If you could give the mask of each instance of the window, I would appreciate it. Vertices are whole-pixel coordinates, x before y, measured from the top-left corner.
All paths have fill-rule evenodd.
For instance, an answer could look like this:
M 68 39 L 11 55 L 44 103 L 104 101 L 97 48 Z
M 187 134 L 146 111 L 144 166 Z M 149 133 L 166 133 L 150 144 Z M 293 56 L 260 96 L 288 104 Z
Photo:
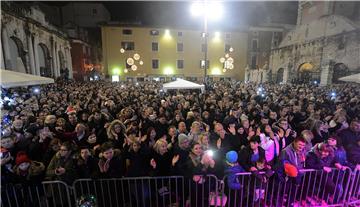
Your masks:
M 124 35 L 131 35 L 132 34 L 132 30 L 130 29 L 123 29 L 122 32 Z
M 225 44 L 225 53 L 231 52 L 229 51 L 231 47 L 229 44 Z
M 226 39 L 230 39 L 231 38 L 231 34 L 230 33 L 226 33 L 225 36 Z
M 257 60 L 257 56 L 255 55 L 254 54 L 251 58 L 251 69 L 256 69 Z
M 151 30 L 150 33 L 150 35 L 154 36 L 158 36 L 159 34 L 159 30 Z
M 202 44 L 201 47 L 201 52 L 205 52 L 207 49 L 205 44 Z
M 184 60 L 177 60 L 177 68 L 179 69 L 183 69 L 184 67 Z
M 127 51 L 130 50 L 134 50 L 135 48 L 134 42 L 121 42 L 121 47 Z
M 178 32 L 178 36 L 181 37 L 183 36 L 183 33 L 182 32 Z
M 159 67 L 159 60 L 157 59 L 153 59 L 152 62 L 152 68 L 154 69 L 158 69 Z
M 158 51 L 159 50 L 158 45 L 158 43 L 156 42 L 152 42 L 152 51 Z
M 183 43 L 177 43 L 177 52 L 183 52 Z
M 204 60 L 200 60 L 200 68 L 203 69 L 205 68 L 205 61 Z M 209 60 L 207 60 L 207 70 L 209 67 Z
M 255 51 L 258 49 L 258 40 L 257 39 L 253 39 L 252 42 L 252 50 Z

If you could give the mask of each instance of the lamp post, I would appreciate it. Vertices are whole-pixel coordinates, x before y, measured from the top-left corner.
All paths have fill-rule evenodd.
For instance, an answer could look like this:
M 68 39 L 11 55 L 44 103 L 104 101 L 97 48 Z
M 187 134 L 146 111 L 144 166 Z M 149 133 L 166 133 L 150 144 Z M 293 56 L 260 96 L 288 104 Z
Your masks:
M 203 27 L 202 38 L 204 38 L 204 60 L 201 61 L 201 67 L 204 67 L 204 83 L 206 86 L 207 80 L 207 70 L 209 66 L 207 58 L 208 54 L 208 21 L 209 19 L 213 19 L 215 20 L 220 18 L 222 14 L 222 7 L 220 3 L 219 5 L 219 2 L 212 1 L 210 2 L 206 0 L 201 0 L 203 1 L 197 1 L 192 4 L 191 8 L 191 12 L 193 16 L 201 16 L 203 19 Z

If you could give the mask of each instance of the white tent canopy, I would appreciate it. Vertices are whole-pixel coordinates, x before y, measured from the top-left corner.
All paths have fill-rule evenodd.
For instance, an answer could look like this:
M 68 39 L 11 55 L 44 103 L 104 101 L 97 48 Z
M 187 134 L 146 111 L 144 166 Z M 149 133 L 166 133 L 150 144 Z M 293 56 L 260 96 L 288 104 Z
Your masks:
M 8 88 L 24 86 L 37 85 L 45 84 L 54 83 L 54 79 L 45 77 L 37 76 L 29 74 L 16 72 L 8 70 L 2 69 L 0 69 L 0 77 L 1 87 L 4 88 Z
M 166 93 L 167 90 L 174 89 L 201 89 L 202 93 L 203 91 L 204 93 L 205 87 L 206 86 L 202 85 L 192 82 L 188 81 L 183 79 L 177 78 L 177 80 L 175 81 L 163 84 L 163 89 Z
M 339 78 L 339 80 L 349 82 L 353 82 L 360 83 L 360 73 L 356 74 L 355 74 L 348 76 L 344 76 L 346 77 Z

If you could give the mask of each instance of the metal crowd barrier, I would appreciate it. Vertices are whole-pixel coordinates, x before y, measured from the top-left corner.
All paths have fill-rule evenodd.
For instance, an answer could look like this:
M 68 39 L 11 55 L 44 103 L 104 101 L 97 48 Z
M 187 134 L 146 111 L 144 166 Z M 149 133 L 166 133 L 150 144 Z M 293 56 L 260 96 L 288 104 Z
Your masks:
M 46 207 L 53 206 L 66 207 L 73 206 L 72 203 L 73 203 L 70 196 L 70 192 L 71 190 L 67 184 L 61 181 L 47 181 L 37 184 L 14 184 L 16 185 L 9 184 L 1 187 L 1 206 L 8 207 Z
M 77 201 L 85 196 L 93 196 L 96 200 L 97 207 L 105 206 L 144 207 L 192 207 L 215 206 L 225 206 L 230 207 L 245 206 L 291 206 L 295 204 L 299 206 L 360 206 L 360 171 L 352 171 L 348 169 L 344 171 L 334 169 L 329 173 L 309 169 L 301 171 L 299 179 L 280 177 L 275 174 L 270 177 L 266 177 L 266 173 L 240 173 L 233 177 L 226 176 L 221 180 L 213 175 L 204 175 L 196 182 L 191 178 L 186 178 L 181 176 L 159 177 L 141 177 L 113 179 L 101 179 L 97 180 L 87 179 L 78 179 L 70 186 L 60 181 L 47 181 L 37 185 L 9 185 L 1 186 L 1 206 L 8 207 L 63 207 L 78 206 Z

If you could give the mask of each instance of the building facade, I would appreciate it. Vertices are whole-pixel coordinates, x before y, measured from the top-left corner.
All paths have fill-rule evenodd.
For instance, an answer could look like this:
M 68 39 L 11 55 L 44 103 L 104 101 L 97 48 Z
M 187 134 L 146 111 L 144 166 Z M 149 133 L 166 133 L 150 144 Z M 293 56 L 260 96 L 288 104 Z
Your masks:
M 176 77 L 180 77 L 195 81 L 203 81 L 205 64 L 204 58 L 205 41 L 200 30 L 174 29 L 158 28 L 135 26 L 111 25 L 102 25 L 103 65 L 108 76 L 118 75 L 123 80 L 146 80 L 154 78 L 162 80 L 169 80 Z M 207 52 L 208 66 L 207 72 L 209 79 L 232 78 L 240 80 L 244 79 L 247 54 L 247 32 L 223 32 L 209 31 L 208 36 L 208 48 Z M 232 57 L 233 63 L 233 69 L 229 69 L 224 72 L 224 63 L 220 62 L 221 57 L 226 58 Z M 127 62 L 129 58 L 133 59 Z
M 247 61 L 247 65 L 245 71 L 245 82 L 249 81 L 259 83 L 268 81 L 270 72 L 269 67 L 269 62 L 271 51 L 271 49 L 277 47 L 280 43 L 284 34 L 288 31 L 291 26 L 284 24 L 277 24 L 279 25 L 268 26 L 264 26 L 250 27 L 248 31 L 248 44 Z
M 360 2 L 337 2 L 321 1 L 313 2 L 309 1 L 299 2 L 298 13 L 297 26 L 286 34 L 278 47 L 272 50 L 270 60 L 271 80 L 278 83 L 295 82 L 303 82 L 308 83 L 312 81 L 320 82 L 321 85 L 325 85 L 338 82 L 338 78 L 351 74 L 360 72 L 360 12 Z
M 60 71 L 67 68 L 69 71 L 70 79 L 72 75 L 72 65 L 70 49 L 70 43 L 67 35 L 46 21 L 44 13 L 39 8 L 31 6 L 19 5 L 12 2 L 1 2 L 1 22 L 2 26 L 1 31 L 1 41 L 2 45 L 1 50 L 1 69 L 5 69 L 25 73 L 56 78 L 60 76 Z
M 69 3 L 61 7 L 63 27 L 67 32 L 71 41 L 71 50 L 73 67 L 74 79 L 79 80 L 89 80 L 90 74 L 99 74 L 104 73 L 103 68 L 101 63 L 102 59 L 101 31 L 100 30 L 99 23 L 110 21 L 110 14 L 104 6 L 100 3 L 79 2 L 75 3 Z

